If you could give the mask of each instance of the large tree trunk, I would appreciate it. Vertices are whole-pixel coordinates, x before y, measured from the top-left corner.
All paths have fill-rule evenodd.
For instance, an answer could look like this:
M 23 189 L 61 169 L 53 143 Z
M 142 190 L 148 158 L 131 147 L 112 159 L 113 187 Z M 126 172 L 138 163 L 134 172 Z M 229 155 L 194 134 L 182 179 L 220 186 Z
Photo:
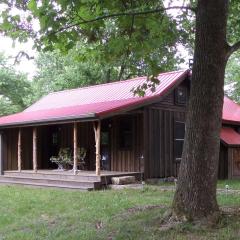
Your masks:
M 228 0 L 199 0 L 198 3 L 196 17 L 196 25 L 195 48 L 191 91 L 186 124 L 186 131 L 182 162 L 181 163 L 178 184 L 173 203 L 173 212 L 179 217 L 183 217 L 189 220 L 197 220 L 214 215 L 219 212 L 216 196 L 216 188 L 218 168 L 219 150 L 220 141 L 219 138 L 222 116 L 224 76 L 227 59 L 226 27 L 228 7 Z

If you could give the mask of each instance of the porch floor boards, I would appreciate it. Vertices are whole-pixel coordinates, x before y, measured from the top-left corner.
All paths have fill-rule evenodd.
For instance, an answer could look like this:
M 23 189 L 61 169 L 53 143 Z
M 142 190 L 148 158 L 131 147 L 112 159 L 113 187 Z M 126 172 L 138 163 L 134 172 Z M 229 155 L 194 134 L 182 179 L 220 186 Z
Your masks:
M 9 171 L 4 171 L 4 175 L 0 176 L 0 184 L 17 185 L 21 185 L 41 187 L 67 188 L 71 189 L 88 190 L 92 190 L 101 189 L 104 185 L 108 185 L 111 181 L 111 177 L 126 176 L 135 176 L 139 181 L 142 177 L 142 174 L 139 172 L 129 172 L 107 171 L 101 171 L 101 175 L 97 176 L 94 171 L 78 171 L 77 175 L 73 175 L 73 172 L 69 170 L 69 171 L 44 170 L 38 170 L 36 173 L 31 170 L 22 170 L 20 173 L 16 170 Z

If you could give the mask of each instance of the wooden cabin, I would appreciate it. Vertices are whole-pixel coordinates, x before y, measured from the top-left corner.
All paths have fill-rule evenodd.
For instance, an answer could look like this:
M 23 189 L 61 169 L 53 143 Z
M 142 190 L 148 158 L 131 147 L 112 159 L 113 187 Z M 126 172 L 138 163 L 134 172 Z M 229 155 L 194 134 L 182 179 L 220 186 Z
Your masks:
M 147 82 L 146 76 L 123 81 L 51 93 L 44 97 L 22 112 L 0 118 L 0 171 L 1 175 L 0 182 L 48 186 L 68 186 L 64 179 L 70 182 L 71 187 L 77 186 L 77 179 L 83 183 L 85 181 L 86 188 L 94 187 L 103 182 L 108 183 L 111 176 L 134 175 L 140 178 L 156 178 L 177 177 L 181 158 L 184 138 L 186 114 L 191 82 L 189 70 L 162 73 L 158 77 L 160 82 L 155 91 L 147 90 L 144 97 L 134 96 L 132 89 Z M 240 116 L 240 106 L 225 97 L 223 112 L 223 128 L 221 134 L 221 144 L 219 170 L 219 178 L 231 178 L 240 177 L 240 136 L 239 132 Z M 57 165 L 51 162 L 50 158 L 57 155 L 61 148 L 70 148 L 73 156 L 73 169 L 66 171 L 56 171 Z M 83 169 L 79 170 L 77 162 L 77 151 L 79 147 L 85 148 L 86 152 Z M 36 182 L 29 183 L 26 178 L 32 178 Z

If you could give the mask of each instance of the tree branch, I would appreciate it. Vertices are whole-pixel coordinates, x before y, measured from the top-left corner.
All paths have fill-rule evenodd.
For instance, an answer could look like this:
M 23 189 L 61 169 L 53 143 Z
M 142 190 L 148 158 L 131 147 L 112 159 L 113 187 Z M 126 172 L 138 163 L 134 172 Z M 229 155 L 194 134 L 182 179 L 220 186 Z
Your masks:
M 105 15 L 99 16 L 95 18 L 87 20 L 85 20 L 72 24 L 69 25 L 59 29 L 59 30 L 54 32 L 54 34 L 58 33 L 77 26 L 79 25 L 91 23 L 101 20 L 112 18 L 114 18 L 124 16 L 135 16 L 151 14 L 158 13 L 160 12 L 179 9 L 180 10 L 189 10 L 195 13 L 196 11 L 196 9 L 189 6 L 169 6 L 171 7 L 162 8 L 158 8 L 150 10 L 142 11 L 124 12 L 116 13 Z
M 230 46 L 229 47 L 228 53 L 228 57 L 230 57 L 230 55 L 234 53 L 236 51 L 240 49 L 240 41 L 236 42 L 234 45 Z

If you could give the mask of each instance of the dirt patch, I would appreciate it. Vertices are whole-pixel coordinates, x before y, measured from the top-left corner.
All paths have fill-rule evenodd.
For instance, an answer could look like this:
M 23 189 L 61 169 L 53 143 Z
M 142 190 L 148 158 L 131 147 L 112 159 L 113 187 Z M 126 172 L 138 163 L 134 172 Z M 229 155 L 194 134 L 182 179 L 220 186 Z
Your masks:
M 138 206 L 131 208 L 127 209 L 127 212 L 132 213 L 140 212 L 148 210 L 157 209 L 163 209 L 167 207 L 163 205 L 147 205 L 145 206 Z

